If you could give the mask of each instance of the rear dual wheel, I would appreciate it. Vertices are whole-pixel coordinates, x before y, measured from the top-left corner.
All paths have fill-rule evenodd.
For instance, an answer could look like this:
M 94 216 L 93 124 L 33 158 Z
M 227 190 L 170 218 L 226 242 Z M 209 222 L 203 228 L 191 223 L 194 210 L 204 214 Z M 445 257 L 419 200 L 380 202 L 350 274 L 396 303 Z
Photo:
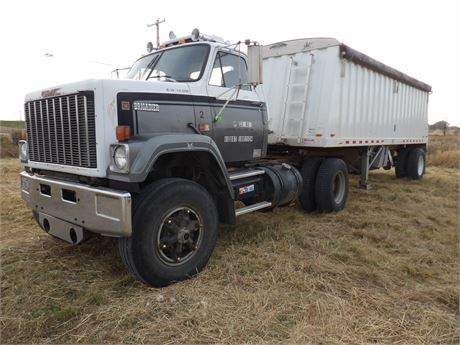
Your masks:
M 426 158 L 425 149 L 418 147 L 414 148 L 404 148 L 399 150 L 396 158 L 395 167 L 395 173 L 397 178 L 404 177 L 409 177 L 413 179 L 421 179 L 425 173 L 426 165 Z
M 337 158 L 321 158 L 314 157 L 305 160 L 301 172 L 304 181 L 302 191 L 299 197 L 300 202 L 305 211 L 309 212 L 317 210 L 324 212 L 336 212 L 342 210 L 345 206 L 348 194 L 348 170 L 344 161 Z
M 421 179 L 425 172 L 426 162 L 426 158 L 425 151 L 421 148 L 415 148 L 411 149 L 407 158 L 407 168 L 406 166 L 407 175 L 413 179 Z

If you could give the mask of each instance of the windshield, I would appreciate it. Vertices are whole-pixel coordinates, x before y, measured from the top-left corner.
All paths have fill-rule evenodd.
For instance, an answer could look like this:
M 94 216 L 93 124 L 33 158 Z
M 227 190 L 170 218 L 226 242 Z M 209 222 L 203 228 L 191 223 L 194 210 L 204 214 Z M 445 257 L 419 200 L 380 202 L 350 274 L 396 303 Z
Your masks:
M 209 50 L 209 46 L 205 44 L 184 46 L 154 53 L 137 60 L 131 68 L 127 75 L 127 79 L 140 80 L 146 80 L 188 82 L 195 81 L 200 78 L 205 65 Z

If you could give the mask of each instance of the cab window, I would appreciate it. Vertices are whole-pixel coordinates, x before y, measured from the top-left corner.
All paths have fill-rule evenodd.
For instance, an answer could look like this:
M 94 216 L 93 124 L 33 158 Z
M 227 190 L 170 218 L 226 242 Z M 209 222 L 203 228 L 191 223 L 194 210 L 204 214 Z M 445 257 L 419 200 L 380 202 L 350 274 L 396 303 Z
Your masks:
M 127 79 L 179 82 L 190 82 L 197 81 L 202 75 L 209 52 L 209 45 L 205 44 L 195 44 L 193 45 L 183 45 L 178 47 L 165 50 L 161 50 L 155 53 L 146 56 L 136 61 L 127 75 Z
M 229 53 L 223 52 L 218 52 L 215 59 L 211 75 L 209 84 L 214 86 L 225 87 L 230 88 L 240 84 L 247 84 L 248 80 L 247 75 L 247 66 L 245 60 L 241 57 Z M 244 86 L 243 89 L 249 90 L 250 88 L 248 86 Z

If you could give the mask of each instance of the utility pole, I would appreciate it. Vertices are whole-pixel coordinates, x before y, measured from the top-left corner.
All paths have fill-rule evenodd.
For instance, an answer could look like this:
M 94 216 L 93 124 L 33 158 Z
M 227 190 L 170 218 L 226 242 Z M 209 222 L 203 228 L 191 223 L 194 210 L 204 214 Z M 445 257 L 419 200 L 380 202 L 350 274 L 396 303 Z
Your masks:
M 156 35 L 157 49 L 158 49 L 160 44 L 159 41 L 159 24 L 164 23 L 165 21 L 165 19 L 159 20 L 161 19 L 157 18 L 156 22 L 151 24 L 147 24 L 147 27 L 156 26 Z

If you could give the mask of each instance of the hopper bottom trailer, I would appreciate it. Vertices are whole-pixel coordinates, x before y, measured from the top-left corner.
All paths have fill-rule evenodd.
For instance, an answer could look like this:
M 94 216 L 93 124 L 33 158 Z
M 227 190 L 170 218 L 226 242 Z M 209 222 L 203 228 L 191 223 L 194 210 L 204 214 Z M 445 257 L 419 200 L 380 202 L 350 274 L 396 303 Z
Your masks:
M 322 162 L 327 156 L 342 160 L 348 167 L 342 169 L 360 176 L 359 187 L 368 188 L 368 170 L 381 168 L 388 169 L 394 166 L 397 177 L 421 178 L 425 171 L 425 155 L 428 136 L 427 109 L 430 86 L 396 70 L 331 38 L 313 38 L 279 42 L 263 47 L 263 90 L 268 104 L 270 133 L 268 139 L 270 153 L 278 152 L 281 156 L 296 153 L 301 155 L 304 191 L 300 198 L 303 207 L 308 210 L 320 209 L 327 211 L 340 209 L 343 205 L 321 202 L 321 183 L 316 183 L 316 179 L 331 178 L 324 175 L 326 170 L 336 170 L 341 163 L 337 161 Z M 342 200 L 345 177 L 338 172 L 332 193 L 337 194 L 336 200 Z M 338 166 L 334 168 L 321 167 L 323 164 Z

